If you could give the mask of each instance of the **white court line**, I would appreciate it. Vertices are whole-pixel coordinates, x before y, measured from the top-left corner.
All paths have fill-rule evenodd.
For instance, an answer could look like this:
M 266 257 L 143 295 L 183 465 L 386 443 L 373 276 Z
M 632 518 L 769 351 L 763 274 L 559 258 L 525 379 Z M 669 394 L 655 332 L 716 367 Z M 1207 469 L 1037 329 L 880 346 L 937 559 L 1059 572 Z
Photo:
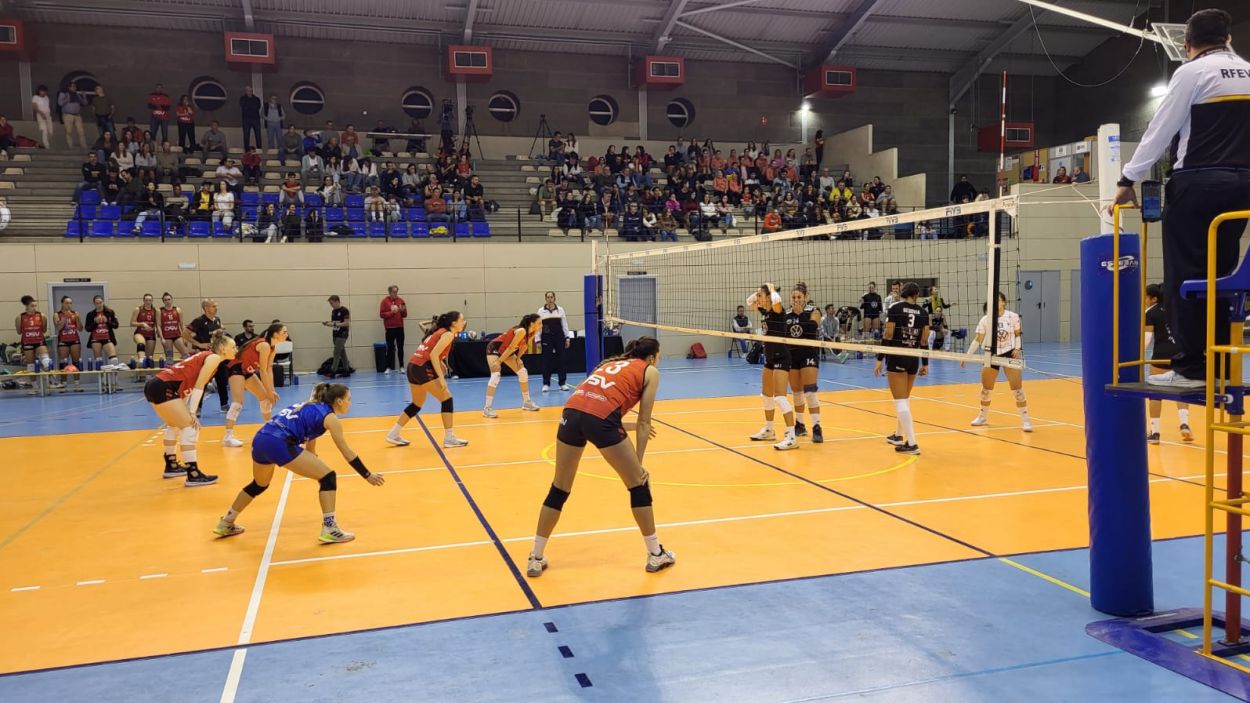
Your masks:
M 167 577 L 170 574 L 166 573 L 157 573 L 153 574 L 141 575 L 138 580 L 147 580 L 163 578 Z
M 96 579 L 92 580 L 78 581 L 75 586 L 82 586 L 97 585 L 105 583 L 105 579 Z
M 201 569 L 201 573 L 204 574 L 224 572 L 228 570 L 228 567 L 217 567 L 211 568 Z
M 379 556 L 414 553 L 447 549 L 488 545 L 494 544 L 489 540 L 477 541 L 436 545 L 388 550 L 373 552 L 338 554 L 329 556 L 298 559 L 273 562 L 269 566 L 279 566 L 358 558 L 369 556 Z
M 9 592 L 16 592 L 33 591 L 38 590 L 42 587 L 38 586 L 27 586 L 25 587 L 19 587 L 11 588 Z
M 237 644 L 244 645 L 250 643 L 273 554 L 292 481 L 293 473 L 287 472 L 274 516 L 271 528 L 261 560 L 248 606 L 239 635 Z M 234 651 L 227 677 L 220 699 L 220 703 L 234 703 L 247 653 L 246 647 L 240 647 Z

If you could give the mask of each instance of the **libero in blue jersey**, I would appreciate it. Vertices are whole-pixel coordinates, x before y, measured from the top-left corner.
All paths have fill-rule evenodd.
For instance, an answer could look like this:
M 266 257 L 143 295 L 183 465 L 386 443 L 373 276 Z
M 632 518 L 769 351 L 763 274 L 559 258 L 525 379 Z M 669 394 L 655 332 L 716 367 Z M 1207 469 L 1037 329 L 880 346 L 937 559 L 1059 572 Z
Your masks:
M 319 481 L 318 499 L 323 515 L 323 523 L 319 541 L 327 544 L 354 540 L 354 534 L 341 530 L 335 519 L 337 475 L 316 453 L 317 439 L 328 433 L 345 460 L 369 483 L 376 486 L 384 483 L 383 477 L 368 470 L 363 461 L 347 443 L 339 417 L 347 413 L 352 405 L 350 388 L 342 384 L 321 383 L 316 386 L 309 401 L 286 408 L 263 426 L 253 439 L 253 480 L 240 491 L 230 509 L 213 530 L 219 537 L 229 537 L 244 533 L 244 528 L 235 523 L 236 518 L 252 501 L 269 487 L 275 466 L 282 466 L 296 474 Z

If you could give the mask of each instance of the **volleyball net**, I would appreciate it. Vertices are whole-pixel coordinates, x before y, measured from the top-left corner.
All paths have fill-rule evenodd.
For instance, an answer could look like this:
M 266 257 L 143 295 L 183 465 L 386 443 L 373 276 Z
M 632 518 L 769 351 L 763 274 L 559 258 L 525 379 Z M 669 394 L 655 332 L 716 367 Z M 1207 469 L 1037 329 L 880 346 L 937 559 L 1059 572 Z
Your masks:
M 628 337 L 643 333 L 656 334 L 666 346 L 718 338 L 777 342 L 777 337 L 762 337 L 759 314 L 747 309 L 751 331 L 734 332 L 731 321 L 740 305 L 765 282 L 773 283 L 789 307 L 789 293 L 799 281 L 806 285 L 809 301 L 825 312 L 831 304 L 835 313 L 843 307 L 860 311 L 859 319 L 851 315 L 839 334 L 818 340 L 786 338 L 785 343 L 850 352 L 894 354 L 1019 367 L 1021 361 L 991 356 L 992 339 L 982 341 L 986 351 L 974 358 L 963 352 L 983 315 L 990 314 L 990 329 L 995 329 L 997 306 L 992 302 L 999 290 L 1015 305 L 1020 244 L 1013 228 L 1019 205 L 1016 195 L 956 205 L 773 233 L 646 249 L 622 242 L 599 244 L 595 257 L 596 272 L 603 277 L 603 321 Z M 863 297 L 872 283 L 884 302 L 893 284 L 918 283 L 922 302 L 940 299 L 946 345 L 917 350 L 883 346 L 878 336 L 864 329 Z

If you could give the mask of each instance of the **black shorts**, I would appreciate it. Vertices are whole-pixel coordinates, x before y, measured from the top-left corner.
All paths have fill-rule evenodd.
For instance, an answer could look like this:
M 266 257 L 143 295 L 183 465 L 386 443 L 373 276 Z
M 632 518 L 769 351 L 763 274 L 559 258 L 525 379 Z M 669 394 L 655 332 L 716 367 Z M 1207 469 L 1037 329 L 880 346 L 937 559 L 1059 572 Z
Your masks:
M 180 383 L 176 381 L 168 381 L 153 377 L 145 383 L 144 390 L 144 398 L 153 404 L 160 404 L 180 398 Z
M 885 367 L 888 372 L 899 372 L 914 375 L 918 374 L 921 359 L 917 357 L 891 355 L 887 355 L 885 361 Z
M 608 418 L 599 418 L 579 410 L 566 408 L 563 412 L 557 435 L 559 441 L 575 447 L 584 447 L 588 441 L 600 449 L 611 447 L 627 439 L 627 435 L 619 409 L 610 414 Z
M 409 363 L 406 370 L 407 380 L 412 385 L 422 385 L 437 379 L 437 375 L 430 361 L 427 361 L 425 364 L 419 365 Z
M 22 344 L 20 349 L 24 352 L 32 352 L 37 350 L 38 348 L 47 346 L 44 342 L 33 344 Z
M 67 349 L 71 347 L 80 345 L 80 341 L 58 341 L 57 345 L 58 349 Z
M 227 365 L 227 378 L 235 376 L 243 377 L 245 380 L 255 375 L 254 372 L 249 373 L 240 365 Z
M 814 347 L 798 346 L 789 347 L 790 365 L 790 370 L 800 370 L 804 368 L 819 368 L 819 349 Z
M 791 363 L 789 349 L 786 345 L 777 343 L 765 343 L 764 346 L 765 369 L 789 371 L 791 367 Z
M 496 340 L 492 340 L 487 343 L 486 352 L 486 356 L 501 356 L 502 346 Z

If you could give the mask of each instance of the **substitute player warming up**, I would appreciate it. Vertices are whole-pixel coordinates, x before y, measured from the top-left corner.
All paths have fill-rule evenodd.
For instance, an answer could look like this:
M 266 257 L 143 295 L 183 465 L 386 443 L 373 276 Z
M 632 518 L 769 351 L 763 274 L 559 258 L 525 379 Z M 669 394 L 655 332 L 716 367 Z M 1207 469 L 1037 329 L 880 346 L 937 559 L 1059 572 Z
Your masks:
M 656 572 L 675 564 L 675 555 L 660 544 L 656 531 L 648 474 L 641 464 L 648 441 L 655 433 L 650 421 L 659 382 L 659 372 L 656 367 L 660 346 L 656 339 L 644 336 L 629 342 L 622 355 L 606 360 L 578 386 L 565 404 L 556 439 L 555 473 L 551 487 L 540 511 L 534 545 L 528 560 L 526 576 L 539 578 L 548 565 L 544 550 L 570 493 L 587 441 L 595 446 L 629 489 L 631 510 L 644 539 L 648 554 L 645 571 Z M 623 423 L 623 417 L 634 405 L 638 405 L 638 420 L 633 423 Z M 627 432 L 636 429 L 636 449 L 629 441 Z

